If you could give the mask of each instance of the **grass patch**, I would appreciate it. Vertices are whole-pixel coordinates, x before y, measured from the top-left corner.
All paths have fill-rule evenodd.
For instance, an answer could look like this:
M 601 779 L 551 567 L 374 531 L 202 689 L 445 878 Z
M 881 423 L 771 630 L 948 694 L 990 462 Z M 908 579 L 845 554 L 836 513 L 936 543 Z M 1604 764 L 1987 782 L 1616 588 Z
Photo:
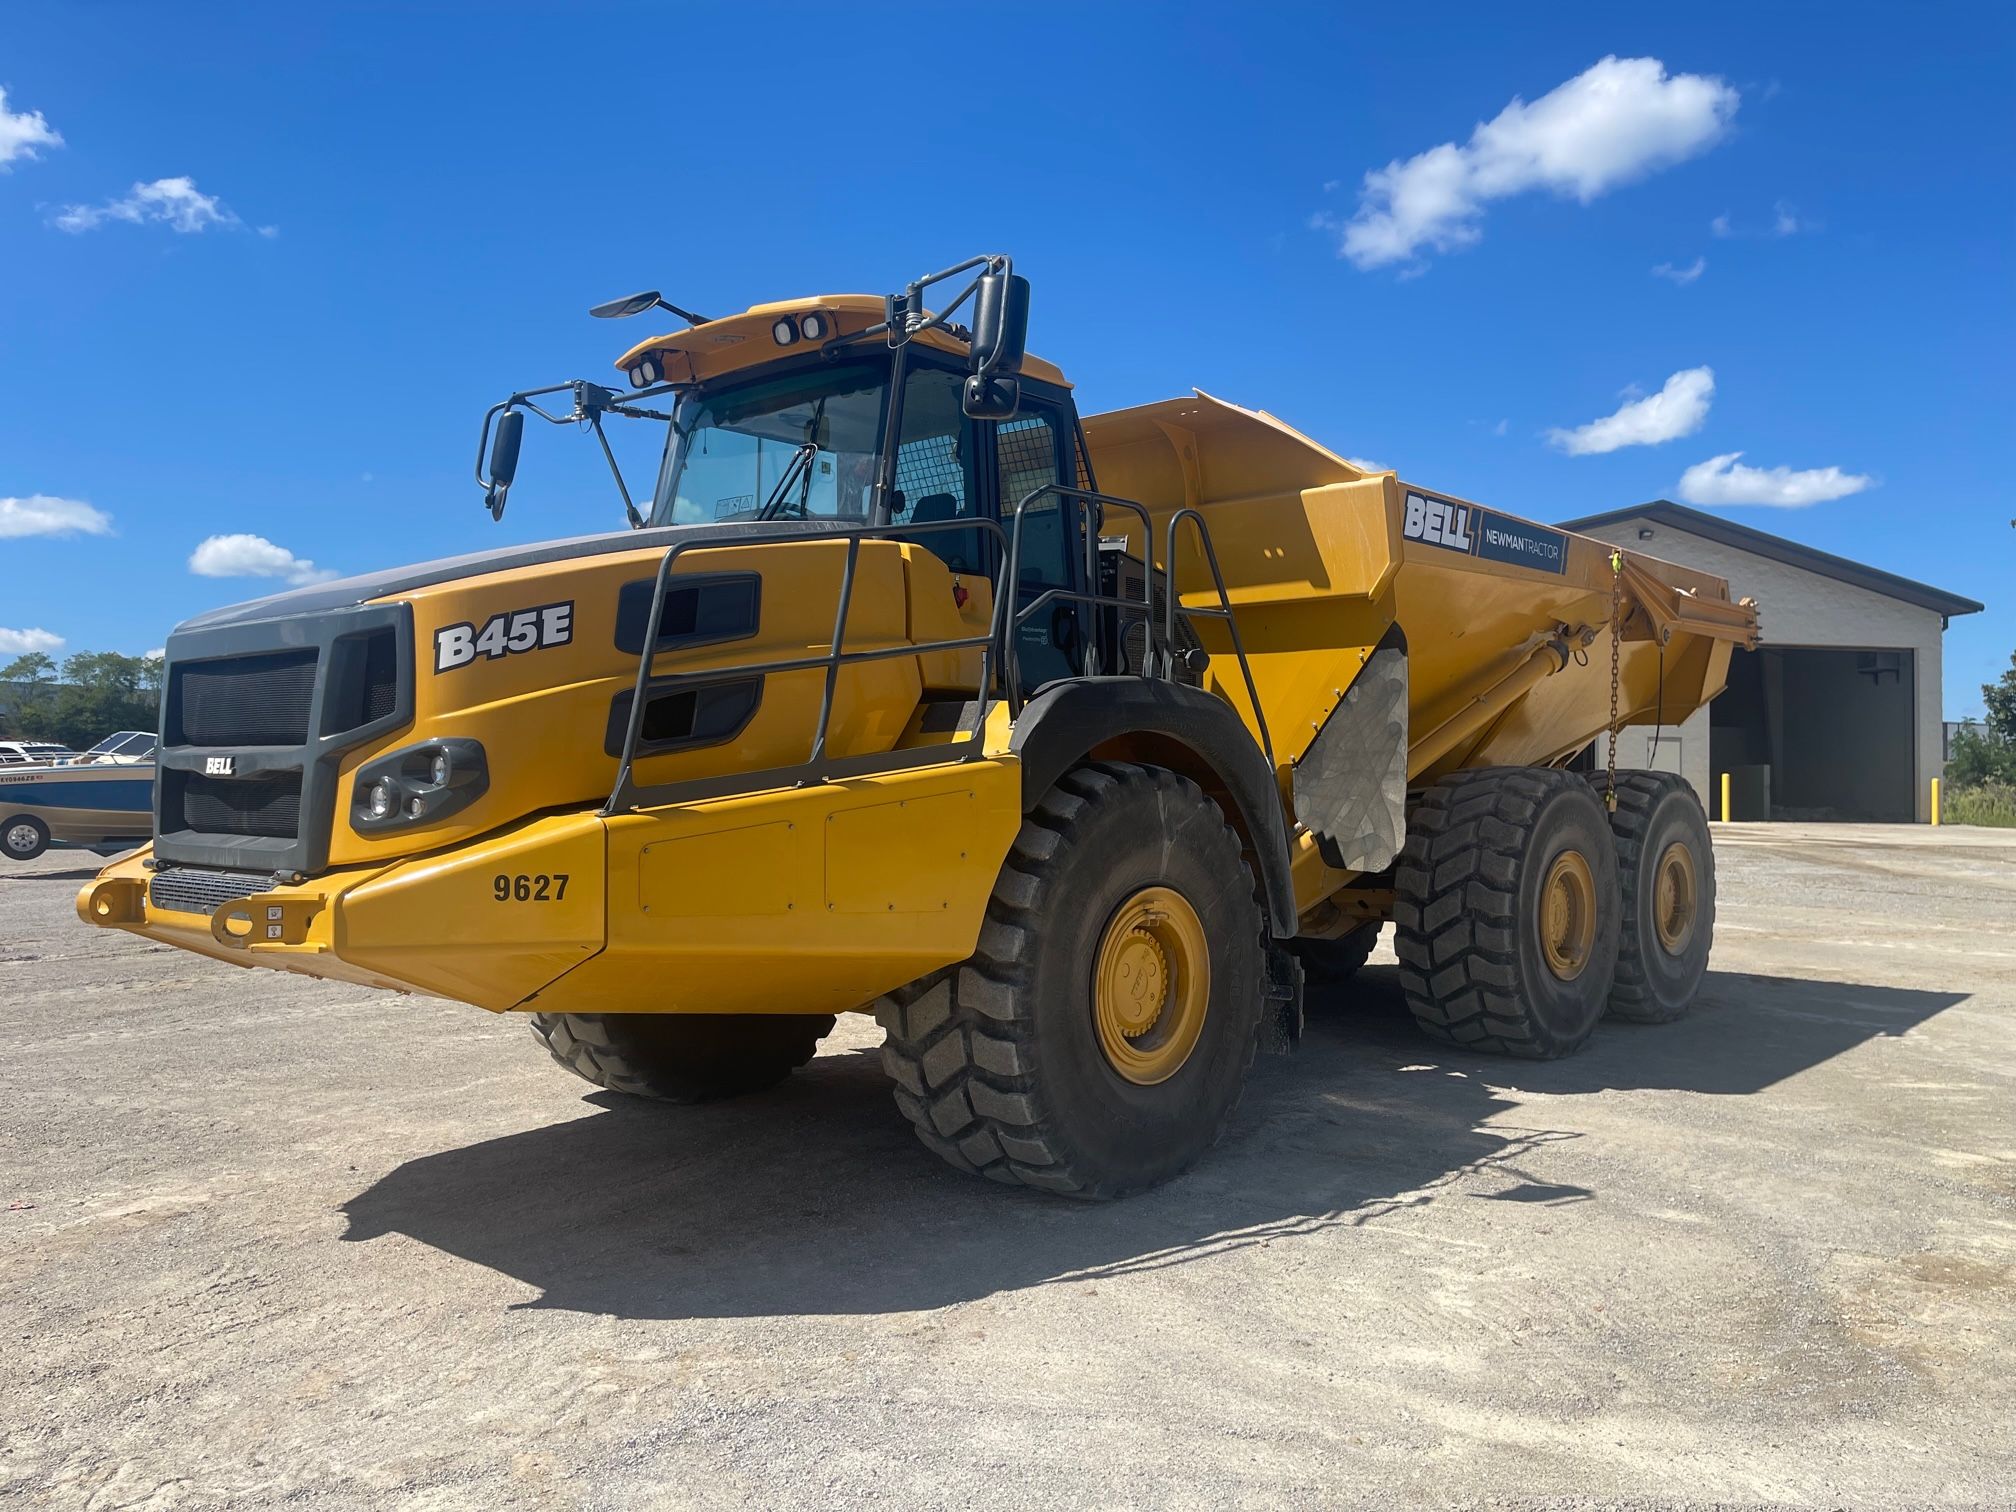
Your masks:
M 1993 827 L 2016 828 L 2016 787 L 1993 782 L 1960 789 L 1941 789 L 1941 823 Z

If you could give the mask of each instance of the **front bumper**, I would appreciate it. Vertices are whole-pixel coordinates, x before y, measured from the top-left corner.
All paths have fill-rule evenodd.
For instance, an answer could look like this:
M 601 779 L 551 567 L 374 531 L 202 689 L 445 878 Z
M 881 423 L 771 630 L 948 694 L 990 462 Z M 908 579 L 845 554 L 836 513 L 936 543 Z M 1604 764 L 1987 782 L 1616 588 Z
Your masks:
M 381 865 L 337 869 L 298 884 L 278 883 L 220 902 L 208 913 L 160 905 L 150 889 L 152 852 L 145 849 L 106 868 L 78 894 L 77 913 L 89 925 L 122 929 L 220 960 L 459 1000 L 499 1012 L 521 1006 L 563 975 L 602 950 L 605 942 L 605 829 L 599 816 L 589 812 L 533 820 L 460 852 Z

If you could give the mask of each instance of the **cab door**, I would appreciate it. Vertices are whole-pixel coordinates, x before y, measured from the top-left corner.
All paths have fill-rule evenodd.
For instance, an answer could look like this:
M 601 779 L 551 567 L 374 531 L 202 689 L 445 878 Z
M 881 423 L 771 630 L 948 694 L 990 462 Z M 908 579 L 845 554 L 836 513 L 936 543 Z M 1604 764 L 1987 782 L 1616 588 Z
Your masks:
M 1072 483 L 1077 475 L 1071 413 L 1067 403 L 1028 393 L 1032 385 L 1025 380 L 1023 406 L 1015 419 L 991 424 L 992 462 L 989 471 L 994 505 L 1004 528 L 1013 536 L 1015 508 L 1034 490 L 1047 483 Z M 1033 502 L 1022 525 L 1018 580 L 1012 587 L 1015 612 L 1025 611 L 1050 588 L 1082 592 L 1083 510 L 1077 501 L 1052 494 Z M 1049 681 L 1083 674 L 1086 646 L 1085 627 L 1092 622 L 1085 604 L 1058 598 L 1035 612 L 1014 634 L 1021 692 L 1026 696 Z

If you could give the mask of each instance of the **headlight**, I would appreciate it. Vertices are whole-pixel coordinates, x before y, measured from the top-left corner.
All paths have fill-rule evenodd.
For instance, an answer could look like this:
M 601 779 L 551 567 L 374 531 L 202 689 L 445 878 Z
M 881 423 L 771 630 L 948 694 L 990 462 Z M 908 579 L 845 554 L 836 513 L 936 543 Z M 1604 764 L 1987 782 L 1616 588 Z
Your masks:
M 439 821 L 469 806 L 488 789 L 487 757 L 479 741 L 457 738 L 424 742 L 378 758 L 358 770 L 353 785 L 352 828 L 360 834 L 370 835 Z

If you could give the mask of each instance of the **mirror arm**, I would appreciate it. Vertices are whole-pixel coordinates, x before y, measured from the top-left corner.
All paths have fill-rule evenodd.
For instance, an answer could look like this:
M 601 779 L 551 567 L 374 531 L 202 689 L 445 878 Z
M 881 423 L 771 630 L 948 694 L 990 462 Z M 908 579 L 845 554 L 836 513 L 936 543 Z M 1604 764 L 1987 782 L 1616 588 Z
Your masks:
M 964 329 L 953 324 L 950 319 L 965 303 L 975 295 L 980 285 L 977 275 L 943 310 L 908 329 L 905 334 L 907 340 L 934 329 L 943 329 L 955 334 Z M 971 333 L 967 331 L 965 339 L 970 340 Z
M 616 483 L 632 528 L 644 528 L 646 521 L 638 511 L 601 424 L 601 415 L 608 413 L 672 423 L 674 416 L 621 401 L 647 398 L 677 391 L 678 385 L 663 384 L 628 397 L 583 379 L 517 392 L 486 410 L 479 437 L 474 473 L 494 517 L 500 517 L 508 483 L 501 488 L 486 473 L 486 460 L 493 432 L 501 416 L 514 411 L 528 412 L 553 425 L 587 423 L 593 428 Z M 560 393 L 570 393 L 574 403 L 568 413 L 556 413 L 536 403 L 537 398 Z
M 635 507 L 616 458 L 603 430 L 599 412 L 590 412 L 587 418 L 600 444 L 623 502 L 632 529 L 643 529 L 646 522 Z

